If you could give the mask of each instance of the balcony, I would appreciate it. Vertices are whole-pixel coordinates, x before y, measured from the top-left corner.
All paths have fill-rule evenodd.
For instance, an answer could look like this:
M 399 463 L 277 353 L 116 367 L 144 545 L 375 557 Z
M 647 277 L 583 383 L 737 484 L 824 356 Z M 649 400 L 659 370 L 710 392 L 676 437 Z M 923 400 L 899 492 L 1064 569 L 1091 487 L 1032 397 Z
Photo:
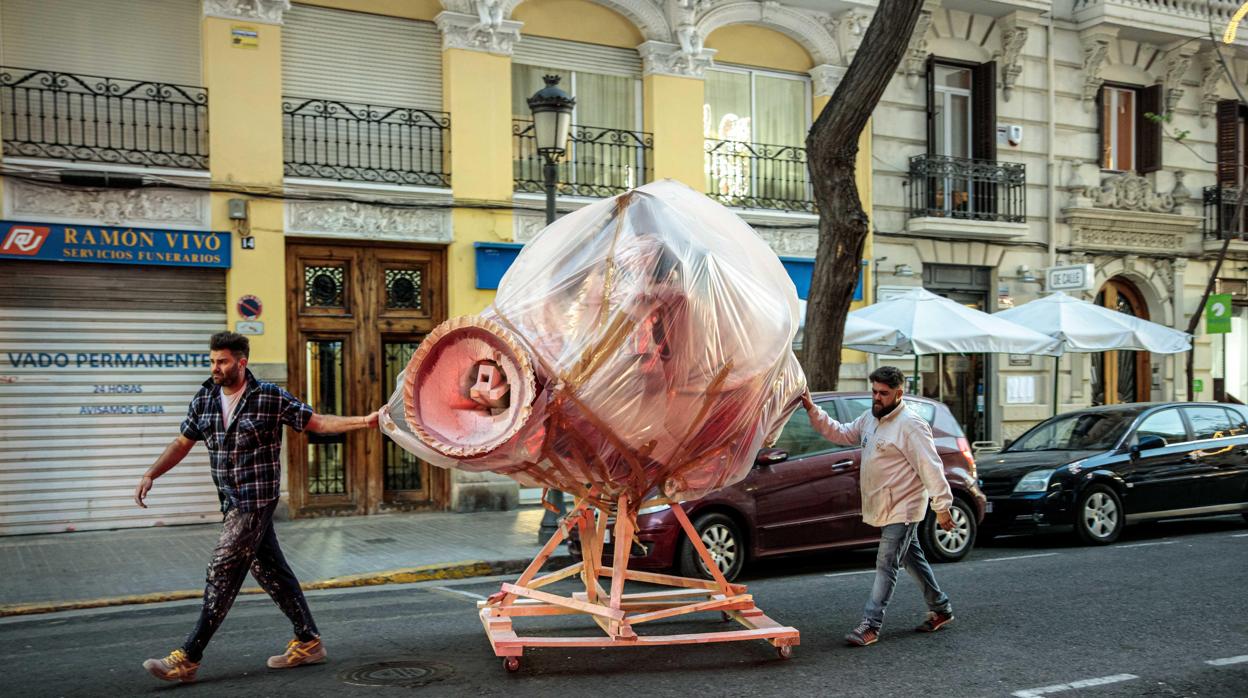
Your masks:
M 1240 189 L 1236 187 L 1223 187 L 1214 185 L 1203 188 L 1204 220 L 1203 234 L 1205 251 L 1219 251 L 1223 241 L 1229 238 L 1231 242 L 1229 249 L 1238 255 L 1248 252 L 1248 198 L 1236 216 L 1236 208 L 1239 203 Z
M 558 194 L 567 196 L 608 197 L 617 195 L 647 182 L 652 178 L 653 150 L 653 135 L 645 132 L 580 125 L 572 125 L 569 137 L 569 151 L 559 165 L 556 183 Z M 543 157 L 538 155 L 532 120 L 513 120 L 514 184 L 516 192 L 544 193 Z
M 1119 36 L 1137 41 L 1164 42 L 1175 37 L 1208 37 L 1212 21 L 1212 30 L 1220 36 L 1242 3 L 1237 0 L 1214 0 L 1207 4 L 1206 0 L 1074 0 L 1071 17 L 1081 30 L 1101 24 L 1120 28 Z M 1244 43 L 1248 28 L 1237 36 L 1236 43 Z
M 199 87 L 22 68 L 0 68 L 0 116 L 4 157 L 28 157 L 150 167 L 161 167 L 203 170 L 208 168 L 208 90 Z
M 372 105 L 313 98 L 285 97 L 282 104 L 284 173 L 288 176 L 364 183 L 445 188 L 450 187 L 449 156 L 450 116 L 444 112 L 406 107 Z
M 731 140 L 708 139 L 704 141 L 707 194 L 725 205 L 739 208 L 762 209 L 810 213 L 814 212 L 813 192 L 810 183 L 805 149 L 800 147 L 763 144 Z
M 911 158 L 908 183 L 910 218 L 908 228 L 913 232 L 956 234 L 962 237 L 989 239 L 1013 238 L 1026 235 L 1026 172 L 1023 164 L 922 154 Z

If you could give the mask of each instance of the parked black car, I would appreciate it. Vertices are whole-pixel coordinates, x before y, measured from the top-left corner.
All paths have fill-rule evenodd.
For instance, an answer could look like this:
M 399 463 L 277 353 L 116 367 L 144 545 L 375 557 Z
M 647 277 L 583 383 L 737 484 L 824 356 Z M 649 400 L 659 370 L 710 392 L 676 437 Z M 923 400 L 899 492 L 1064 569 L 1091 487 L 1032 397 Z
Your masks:
M 1212 403 L 1136 403 L 1096 407 L 1058 415 L 1032 428 L 996 455 L 979 457 L 979 475 L 990 505 L 980 535 L 1048 525 L 1072 525 L 1079 538 L 1087 544 L 1109 544 L 1117 539 L 1126 523 L 1165 518 L 1242 512 L 1248 520 L 1248 406 Z

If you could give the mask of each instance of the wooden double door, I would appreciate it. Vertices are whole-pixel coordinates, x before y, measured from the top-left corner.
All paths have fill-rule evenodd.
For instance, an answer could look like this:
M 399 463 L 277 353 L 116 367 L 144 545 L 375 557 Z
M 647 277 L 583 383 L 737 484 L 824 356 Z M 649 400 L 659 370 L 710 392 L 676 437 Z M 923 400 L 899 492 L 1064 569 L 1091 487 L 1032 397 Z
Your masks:
M 357 243 L 287 242 L 288 388 L 321 414 L 364 415 L 388 402 L 398 376 L 424 336 L 446 317 L 445 253 L 439 248 L 419 248 L 408 245 L 363 245 Z M 449 483 L 442 472 L 415 458 L 373 429 L 335 435 L 295 434 L 288 444 L 289 492 L 294 515 L 325 513 L 370 513 L 390 509 L 442 508 Z

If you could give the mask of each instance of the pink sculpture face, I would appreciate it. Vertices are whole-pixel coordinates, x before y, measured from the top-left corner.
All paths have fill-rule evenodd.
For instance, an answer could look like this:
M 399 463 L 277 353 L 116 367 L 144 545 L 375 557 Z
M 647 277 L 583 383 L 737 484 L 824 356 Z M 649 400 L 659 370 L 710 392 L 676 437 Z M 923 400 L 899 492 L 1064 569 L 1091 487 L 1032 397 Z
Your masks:
M 745 477 L 765 439 L 776 436 L 806 384 L 790 347 L 798 322 L 795 290 L 778 259 L 744 222 L 715 202 L 677 183 L 660 182 L 585 208 L 551 225 L 524 249 L 500 285 L 494 305 L 479 317 L 456 318 L 434 330 L 413 356 L 404 375 L 402 419 L 420 443 L 399 443 L 436 464 L 507 474 L 523 482 L 583 494 L 594 488 L 606 497 L 629 492 L 637 501 L 657 490 L 674 499 L 695 498 Z

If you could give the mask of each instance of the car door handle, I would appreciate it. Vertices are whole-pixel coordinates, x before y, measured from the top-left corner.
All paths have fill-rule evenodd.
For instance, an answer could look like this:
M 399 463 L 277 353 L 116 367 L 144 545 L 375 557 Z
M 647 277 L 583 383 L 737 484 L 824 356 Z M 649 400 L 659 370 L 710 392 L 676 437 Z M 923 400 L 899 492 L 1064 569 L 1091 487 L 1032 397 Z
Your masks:
M 844 460 L 831 465 L 831 470 L 838 471 L 846 469 L 850 467 L 854 464 L 854 460 Z

